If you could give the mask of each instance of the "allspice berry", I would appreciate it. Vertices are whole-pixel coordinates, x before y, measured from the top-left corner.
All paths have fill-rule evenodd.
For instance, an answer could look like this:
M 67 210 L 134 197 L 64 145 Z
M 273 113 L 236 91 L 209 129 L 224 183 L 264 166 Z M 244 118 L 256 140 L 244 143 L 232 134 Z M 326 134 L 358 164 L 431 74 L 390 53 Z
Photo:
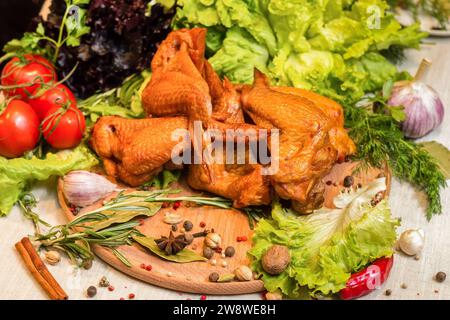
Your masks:
M 225 255 L 226 257 L 230 257 L 234 256 L 235 252 L 235 248 L 231 246 L 228 246 L 225 250 Z
M 216 272 L 212 272 L 209 276 L 209 281 L 212 282 L 217 282 L 219 278 L 219 274 Z
M 440 283 L 444 282 L 446 279 L 446 273 L 442 272 L 438 272 L 435 276 L 435 280 Z
M 88 286 L 87 293 L 86 291 L 87 296 L 91 298 L 95 296 L 97 294 L 97 290 L 95 286 L 90 286 L 89 288 Z
M 185 222 L 184 220 L 183 227 L 184 229 L 189 232 L 190 231 L 193 229 L 193 223 L 191 221 L 187 220 Z
M 272 275 L 277 275 L 282 273 L 287 267 L 290 263 L 291 259 L 288 248 L 286 246 L 278 245 L 273 245 L 263 255 L 261 260 L 263 269 L 268 273 Z
M 344 187 L 349 188 L 354 184 L 354 180 L 353 176 L 347 176 L 344 178 L 343 185 Z
M 214 253 L 214 252 L 210 247 L 206 246 L 203 249 L 203 256 L 208 259 L 211 259 L 213 257 Z

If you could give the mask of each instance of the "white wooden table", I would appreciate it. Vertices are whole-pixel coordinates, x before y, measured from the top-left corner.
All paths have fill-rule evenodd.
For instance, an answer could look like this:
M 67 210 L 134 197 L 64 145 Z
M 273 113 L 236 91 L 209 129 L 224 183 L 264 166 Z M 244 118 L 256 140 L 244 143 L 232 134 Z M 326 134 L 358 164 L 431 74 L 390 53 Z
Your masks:
M 423 228 L 426 236 L 426 244 L 420 261 L 396 254 L 396 260 L 390 278 L 381 289 L 364 298 L 369 299 L 450 299 L 450 187 L 442 193 L 442 198 L 444 210 L 443 215 L 435 217 L 428 223 L 424 213 L 424 196 L 409 185 L 394 180 L 390 200 L 393 214 L 402 218 L 402 226 L 400 232 L 407 228 Z M 185 294 L 162 289 L 139 281 L 122 274 L 97 259 L 90 271 L 74 269 L 65 258 L 58 266 L 48 267 L 69 295 L 70 299 L 86 299 L 85 291 L 88 286 L 97 284 L 101 276 L 106 276 L 115 288 L 113 292 L 100 288 L 95 299 L 119 299 L 135 292 L 137 299 L 199 299 L 199 295 Z M 25 268 L 13 246 L 23 236 L 34 232 L 31 223 L 24 218 L 16 207 L 7 218 L 0 218 L 0 299 L 47 299 L 46 295 Z M 445 120 L 442 126 L 423 140 L 438 140 L 450 149 L 450 39 L 428 39 L 436 45 L 426 45 L 419 51 L 408 51 L 408 59 L 403 68 L 414 73 L 422 58 L 427 57 L 434 62 L 428 81 L 440 94 L 447 107 Z M 56 201 L 54 184 L 36 186 L 35 191 L 40 199 L 38 210 L 44 219 L 52 224 L 62 224 L 66 222 Z M 262 299 L 259 294 L 234 296 L 209 296 L 208 299 Z M 447 272 L 448 278 L 446 282 L 438 283 L 433 280 L 433 275 L 439 271 Z M 392 289 L 392 295 L 388 297 L 383 294 L 386 289 Z M 403 283 L 407 285 L 407 289 L 400 288 Z

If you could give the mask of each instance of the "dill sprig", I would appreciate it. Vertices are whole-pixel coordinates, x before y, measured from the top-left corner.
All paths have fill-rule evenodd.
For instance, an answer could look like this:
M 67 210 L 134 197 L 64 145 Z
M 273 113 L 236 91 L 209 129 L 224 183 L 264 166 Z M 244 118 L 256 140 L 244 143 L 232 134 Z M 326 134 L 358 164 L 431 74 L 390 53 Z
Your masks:
M 374 113 L 364 108 L 361 108 L 350 105 L 346 105 L 344 109 L 345 111 L 346 127 L 350 129 L 350 134 L 355 143 L 358 147 L 358 151 L 355 158 L 362 161 L 368 166 L 381 167 L 387 162 L 396 178 L 410 182 L 426 193 L 428 199 L 427 218 L 430 220 L 434 214 L 438 214 L 442 213 L 442 208 L 440 196 L 440 189 L 446 187 L 446 180 L 437 163 L 433 157 L 424 149 L 419 145 L 409 140 L 406 140 L 397 122 L 391 115 L 383 113 Z

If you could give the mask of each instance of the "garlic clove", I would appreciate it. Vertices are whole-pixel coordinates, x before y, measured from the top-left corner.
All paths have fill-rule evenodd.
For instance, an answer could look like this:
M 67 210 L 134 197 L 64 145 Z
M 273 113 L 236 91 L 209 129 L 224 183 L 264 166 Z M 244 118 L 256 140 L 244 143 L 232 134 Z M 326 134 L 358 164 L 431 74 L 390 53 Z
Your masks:
M 402 233 L 399 239 L 398 245 L 403 252 L 408 255 L 413 256 L 420 254 L 424 246 L 424 242 L 425 238 L 424 231 L 421 229 L 409 229 Z
M 86 171 L 79 170 L 73 171 L 64 176 L 63 181 L 63 192 L 66 198 L 69 203 L 79 207 L 85 207 L 94 203 L 99 200 L 104 198 L 113 192 L 117 190 L 117 185 L 111 182 L 101 175 Z

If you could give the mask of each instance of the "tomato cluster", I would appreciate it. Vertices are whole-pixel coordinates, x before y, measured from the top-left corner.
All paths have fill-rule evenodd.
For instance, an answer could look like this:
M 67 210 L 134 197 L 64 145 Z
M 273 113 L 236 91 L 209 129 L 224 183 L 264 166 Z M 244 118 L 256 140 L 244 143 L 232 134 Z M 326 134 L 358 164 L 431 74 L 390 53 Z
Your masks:
M 81 142 L 86 126 L 83 114 L 77 107 L 77 101 L 70 89 L 58 82 L 55 69 L 49 61 L 38 55 L 26 54 L 20 57 L 14 57 L 4 67 L 1 74 L 1 85 L 6 101 L 6 107 L 0 115 L 0 155 L 9 158 L 20 157 L 26 152 L 35 148 L 42 136 L 51 147 L 59 149 L 73 148 Z

